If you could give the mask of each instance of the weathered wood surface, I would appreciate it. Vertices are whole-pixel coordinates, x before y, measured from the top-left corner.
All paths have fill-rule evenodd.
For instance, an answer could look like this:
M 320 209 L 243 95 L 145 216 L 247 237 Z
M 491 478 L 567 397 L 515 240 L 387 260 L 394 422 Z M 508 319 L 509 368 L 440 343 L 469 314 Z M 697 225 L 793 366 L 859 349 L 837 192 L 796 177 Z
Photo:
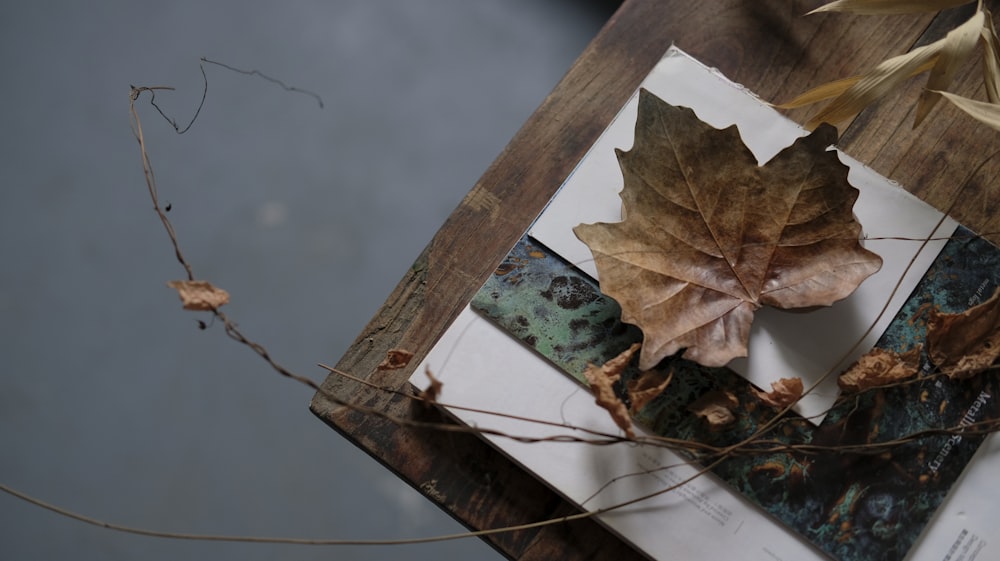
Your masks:
M 756 0 L 699 2 L 672 0 L 627 0 L 456 209 L 337 366 L 344 371 L 386 387 L 410 391 L 407 380 L 416 365 L 531 222 L 644 77 L 672 43 L 768 100 L 781 101 L 820 83 L 858 73 L 884 59 L 937 38 L 965 15 L 960 9 L 946 12 L 935 22 L 934 15 L 866 17 L 837 14 L 801 17 L 821 1 Z M 481 530 L 556 518 L 576 510 L 476 437 L 402 428 L 386 420 L 337 408 L 318 395 L 312 403 L 312 411 L 469 527 Z M 953 213 L 978 232 L 1000 231 L 995 213 L 998 197 L 992 193 L 1000 170 L 994 155 L 1000 148 L 1000 137 L 941 102 L 924 125 L 912 131 L 912 106 L 922 79 L 843 126 L 842 149 L 941 208 L 947 208 L 959 197 Z M 587 520 L 489 536 L 490 542 L 505 555 L 518 559 L 628 559 L 641 557 L 595 523 Z M 412 406 L 408 399 L 330 375 L 323 388 L 341 398 L 402 417 L 433 415 Z M 417 353 L 410 367 L 394 371 L 376 371 L 376 366 L 394 346 Z M 959 75 L 954 91 L 982 98 L 978 63 Z M 799 123 L 808 120 L 808 110 L 795 110 L 788 115 Z

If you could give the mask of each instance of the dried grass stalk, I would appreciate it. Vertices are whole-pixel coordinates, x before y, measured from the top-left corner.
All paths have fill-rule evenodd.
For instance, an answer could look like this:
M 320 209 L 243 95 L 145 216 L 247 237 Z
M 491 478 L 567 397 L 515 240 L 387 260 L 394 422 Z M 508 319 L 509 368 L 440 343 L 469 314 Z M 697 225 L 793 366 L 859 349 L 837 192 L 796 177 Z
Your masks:
M 853 76 L 826 83 L 811 89 L 797 96 L 789 101 L 775 106 L 781 109 L 793 109 L 809 105 L 837 97 L 842 94 L 857 83 L 861 78 L 861 76 Z
M 937 41 L 884 61 L 866 73 L 826 83 L 807 91 L 776 107 L 790 109 L 830 100 L 807 124 L 807 128 L 814 128 L 824 122 L 839 124 L 853 117 L 871 103 L 896 89 L 909 78 L 930 70 L 927 86 L 917 101 L 914 127 L 922 122 L 940 99 L 938 93 L 946 90 L 950 86 L 962 65 L 971 56 L 978 42 L 983 44 L 983 77 L 990 104 L 1000 104 L 1000 42 L 990 13 L 980 0 L 973 16 Z M 940 10 L 970 3 L 972 0 L 836 0 L 810 12 L 849 12 L 859 14 L 896 14 Z M 966 98 L 945 96 L 972 117 L 996 129 L 995 114 L 997 110 L 986 104 Z
M 841 79 L 823 84 L 809 90 L 784 103 L 774 106 L 781 109 L 792 109 L 802 107 L 837 97 L 841 95 L 860 81 L 864 77 L 859 75 Z M 934 65 L 936 59 L 932 59 L 915 69 L 911 75 L 911 77 L 931 69 Z
M 888 15 L 936 11 L 970 3 L 974 0 L 837 0 L 813 10 L 808 14 L 824 12 L 848 12 L 863 15 Z
M 981 30 L 981 36 L 984 48 L 983 53 L 984 66 L 983 70 L 984 80 L 989 101 L 993 103 L 1000 103 L 1000 40 L 995 29 L 992 24 L 992 15 L 988 10 L 984 10 L 985 16 L 984 24 Z
M 985 23 L 985 14 L 981 11 L 977 11 L 975 15 L 964 23 L 949 32 L 941 42 L 940 52 L 928 79 L 927 88 L 921 95 L 918 101 L 914 126 L 919 125 L 940 98 L 928 90 L 944 90 L 948 88 L 961 65 L 968 59 L 976 45 Z
M 974 100 L 944 91 L 933 92 L 942 96 L 968 115 L 996 130 L 1000 131 L 1000 105 L 991 103 Z
M 920 68 L 928 64 L 934 64 L 942 49 L 944 38 L 934 43 L 917 48 L 907 53 L 889 59 L 881 63 L 860 78 L 858 82 L 832 101 L 811 119 L 806 127 L 813 128 L 824 122 L 838 123 L 851 118 L 874 101 L 895 89 L 904 81 L 920 71 Z

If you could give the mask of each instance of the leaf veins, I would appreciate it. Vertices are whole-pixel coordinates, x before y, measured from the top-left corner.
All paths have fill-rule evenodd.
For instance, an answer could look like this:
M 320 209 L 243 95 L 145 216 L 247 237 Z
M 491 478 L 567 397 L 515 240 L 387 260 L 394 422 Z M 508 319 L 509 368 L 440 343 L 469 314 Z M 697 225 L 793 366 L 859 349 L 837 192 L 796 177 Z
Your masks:
M 828 147 L 836 141 L 836 130 L 826 124 L 787 148 L 762 167 L 743 144 L 735 125 L 720 131 L 700 121 L 690 109 L 672 106 L 642 89 L 633 150 L 617 153 L 624 178 L 622 222 L 578 225 L 573 231 L 593 251 L 602 291 L 622 305 L 622 321 L 639 326 L 645 336 L 638 368 L 648 371 L 662 359 L 686 348 L 683 356 L 707 366 L 721 366 L 745 354 L 754 311 L 764 305 L 787 309 L 828 305 L 849 295 L 863 280 L 881 268 L 881 257 L 860 247 L 860 227 L 851 210 L 859 192 L 847 182 L 847 168 Z

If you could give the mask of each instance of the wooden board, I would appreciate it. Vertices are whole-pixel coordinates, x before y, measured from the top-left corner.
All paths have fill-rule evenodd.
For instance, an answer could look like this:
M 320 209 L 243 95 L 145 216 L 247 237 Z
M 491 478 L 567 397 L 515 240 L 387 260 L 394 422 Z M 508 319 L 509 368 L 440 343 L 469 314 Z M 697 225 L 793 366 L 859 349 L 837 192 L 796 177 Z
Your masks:
M 407 381 L 413 369 L 502 259 L 645 76 L 672 43 L 768 100 L 783 101 L 810 87 L 859 72 L 884 59 L 937 38 L 969 13 L 956 8 L 934 20 L 934 15 L 866 17 L 837 14 L 801 16 L 822 2 L 772 0 L 697 2 L 673 0 L 627 0 L 455 210 L 336 367 L 385 388 L 412 392 Z M 340 409 L 318 395 L 310 406 L 314 413 L 472 529 L 487 529 L 540 521 L 573 513 L 577 510 L 474 436 L 402 428 L 384 418 Z M 949 209 L 967 225 L 980 232 L 998 231 L 994 177 L 1000 176 L 1000 165 L 993 156 L 1000 148 L 1000 136 L 942 103 L 920 129 L 912 130 L 912 107 L 923 80 L 919 80 L 842 127 L 841 148 L 942 209 Z M 642 557 L 596 523 L 586 520 L 493 535 L 486 538 L 502 553 L 513 559 L 629 559 Z M 322 387 L 333 395 L 395 416 L 433 419 L 436 414 L 414 406 L 404 397 L 330 375 Z M 409 369 L 376 371 L 387 350 L 399 347 L 417 353 Z M 971 65 L 958 77 L 954 92 L 982 97 L 978 65 Z M 805 123 L 810 113 L 799 109 L 788 116 Z

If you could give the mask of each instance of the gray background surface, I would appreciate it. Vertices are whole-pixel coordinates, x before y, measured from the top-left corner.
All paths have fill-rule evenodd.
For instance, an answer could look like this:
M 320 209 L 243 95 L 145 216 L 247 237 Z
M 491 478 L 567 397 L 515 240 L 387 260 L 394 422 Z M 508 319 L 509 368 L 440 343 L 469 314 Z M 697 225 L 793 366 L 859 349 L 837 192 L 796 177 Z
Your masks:
M 128 126 L 128 85 L 174 85 L 156 98 L 167 112 L 186 123 L 201 97 L 200 56 L 261 71 L 323 95 L 327 108 L 265 82 L 208 65 L 208 101 L 191 131 L 179 137 L 142 99 L 139 108 L 161 193 L 195 273 L 232 292 L 228 313 L 287 366 L 321 381 L 317 362 L 335 363 L 455 206 L 610 15 L 614 3 L 561 0 L 183 2 L 6 2 L 0 9 L 0 66 L 3 70 L 0 164 L 0 481 L 48 501 L 109 521 L 169 531 L 308 537 L 388 538 L 453 533 L 459 526 L 308 412 L 309 390 L 278 377 L 247 349 L 228 340 L 218 325 L 201 332 L 164 281 L 183 277 L 145 191 L 138 148 Z M 0 557 L 7 559 L 380 559 L 496 558 L 497 554 L 476 539 L 421 546 L 327 548 L 186 542 L 120 534 L 70 521 L 0 493 Z

